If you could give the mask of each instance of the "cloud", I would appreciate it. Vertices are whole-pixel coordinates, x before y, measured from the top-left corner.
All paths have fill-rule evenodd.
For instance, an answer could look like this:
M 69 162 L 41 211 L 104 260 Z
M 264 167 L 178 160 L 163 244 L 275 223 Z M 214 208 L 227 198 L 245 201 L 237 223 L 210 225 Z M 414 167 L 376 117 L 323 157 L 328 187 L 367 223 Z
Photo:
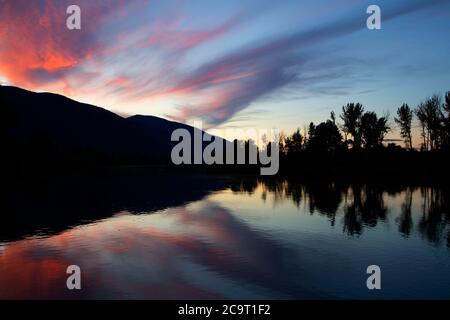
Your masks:
M 100 27 L 112 13 L 120 11 L 125 6 L 122 0 L 114 0 L 106 2 L 95 2 L 84 0 L 77 1 L 82 10 L 82 31 L 66 29 L 66 9 L 70 3 L 66 1 L 35 1 L 17 0 L 17 1 L 0 1 L 0 20 L 2 24 L 2 42 L 0 46 L 0 72 L 13 83 L 29 87 L 37 87 L 42 83 L 46 83 L 63 79 L 83 61 L 90 58 L 103 49 L 103 44 L 94 36 Z
M 306 50 L 319 43 L 356 32 L 365 28 L 365 24 L 355 17 L 350 17 L 309 30 L 283 36 L 268 42 L 245 48 L 206 64 L 186 76 L 164 94 L 197 94 L 204 90 L 216 88 L 215 98 L 205 104 L 181 108 L 178 114 L 171 117 L 179 121 L 191 118 L 201 117 L 212 125 L 219 125 L 233 117 L 236 113 L 244 109 L 257 100 L 287 85 L 295 83 L 309 87 L 317 81 L 303 74 L 315 72 L 320 74 L 329 67 L 316 66 L 316 69 L 300 68 L 307 63 L 319 57 L 305 54 Z M 414 2 L 383 11 L 383 22 L 444 2 L 440 0 Z M 320 76 L 322 81 L 331 79 L 339 76 L 331 72 Z M 329 53 L 325 53 L 332 62 L 335 58 Z
M 350 84 L 330 85 L 330 81 L 352 77 L 351 61 L 343 61 L 334 53 L 317 51 L 317 45 L 365 29 L 365 21 L 358 16 L 350 16 L 330 22 L 320 22 L 317 27 L 289 34 L 284 33 L 239 47 L 228 46 L 226 36 L 240 37 L 247 24 L 251 24 L 263 10 L 244 9 L 234 14 L 224 14 L 222 20 L 210 22 L 205 11 L 191 12 L 187 6 L 180 5 L 176 6 L 137 0 L 115 0 L 98 2 L 86 0 L 77 1 L 82 10 L 82 31 L 72 31 L 65 28 L 66 10 L 71 1 L 40 0 L 31 2 L 26 0 L 8 1 L 0 0 L 1 41 L 0 46 L 0 76 L 11 84 L 39 90 L 55 91 L 75 98 L 88 97 L 91 103 L 115 103 L 111 108 L 123 107 L 122 113 L 132 113 L 125 107 L 136 103 L 147 104 L 151 114 L 151 105 L 170 100 L 173 109 L 164 111 L 168 117 L 182 121 L 200 117 L 210 125 L 215 126 L 226 122 L 254 103 L 290 86 L 299 86 L 314 94 L 320 91 L 343 95 Z M 387 5 L 383 12 L 383 22 L 444 2 L 444 0 L 410 1 L 405 4 Z M 326 60 L 327 64 L 316 63 Z
M 147 98 L 167 85 L 161 80 L 175 76 L 175 71 L 182 63 L 188 52 L 198 47 L 222 36 L 238 25 L 246 21 L 248 17 L 239 12 L 229 18 L 207 27 L 186 27 L 186 18 L 180 8 L 165 10 L 161 10 L 161 15 L 147 16 L 155 10 L 149 7 L 150 1 L 133 1 L 115 0 L 104 2 L 81 0 L 76 3 L 81 7 L 82 29 L 74 31 L 66 28 L 66 9 L 70 2 L 45 0 L 33 1 L 19 0 L 15 2 L 0 0 L 0 18 L 2 25 L 0 32 L 2 39 L 0 46 L 0 75 L 12 84 L 32 89 L 54 90 L 66 94 L 80 95 L 115 96 L 129 104 L 139 99 Z M 151 64 L 142 63 L 142 60 L 152 60 Z M 157 55 L 158 61 L 152 61 Z M 146 68 L 135 68 L 139 65 Z

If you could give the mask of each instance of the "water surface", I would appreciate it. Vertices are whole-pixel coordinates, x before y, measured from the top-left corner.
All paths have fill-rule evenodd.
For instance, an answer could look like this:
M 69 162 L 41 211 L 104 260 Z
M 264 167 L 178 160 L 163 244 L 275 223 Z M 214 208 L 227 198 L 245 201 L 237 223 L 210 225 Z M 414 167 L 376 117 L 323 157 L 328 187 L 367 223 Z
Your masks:
M 56 199 L 53 193 L 20 210 L 21 202 L 17 201 L 9 205 L 6 215 L 16 217 L 9 219 L 10 229 L 0 228 L 0 298 L 62 298 L 105 299 L 125 298 L 158 299 L 210 299 L 221 298 L 244 299 L 327 299 L 347 298 L 366 299 L 384 298 L 415 299 L 450 298 L 450 210 L 448 188 L 424 186 L 384 186 L 362 183 L 262 181 L 248 179 L 244 181 L 234 180 L 223 185 L 202 181 L 176 187 L 168 183 L 166 187 L 140 186 L 138 191 L 119 184 L 106 183 L 113 192 L 78 193 L 89 188 L 72 189 L 71 196 Z M 75 264 L 82 269 L 82 291 L 66 290 L 66 267 Z M 382 290 L 371 291 L 366 288 L 366 267 L 377 264 L 382 270 Z M 41 223 L 26 226 L 27 234 L 13 233 L 26 219 Z M 55 216 L 59 217 L 58 224 L 51 223 Z M 69 222 L 63 224 L 66 211 Z M 119 191 L 125 187 L 131 194 Z M 112 197 L 116 192 L 124 197 Z

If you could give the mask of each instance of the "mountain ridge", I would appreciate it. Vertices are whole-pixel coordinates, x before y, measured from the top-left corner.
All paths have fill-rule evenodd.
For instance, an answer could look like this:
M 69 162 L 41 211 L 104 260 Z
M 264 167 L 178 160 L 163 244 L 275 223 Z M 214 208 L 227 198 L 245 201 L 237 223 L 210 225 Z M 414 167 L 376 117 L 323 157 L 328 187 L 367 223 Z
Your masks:
M 174 130 L 180 128 L 186 129 L 192 132 L 194 128 L 187 125 L 154 116 L 136 115 L 125 118 L 101 107 L 76 101 L 63 95 L 46 92 L 38 93 L 12 86 L 0 86 L 0 111 L 2 119 L 2 130 L 1 135 L 10 147 L 10 152 L 15 153 L 17 157 L 27 157 L 27 151 L 35 149 L 45 157 L 68 158 L 80 156 L 92 160 L 98 158 L 107 159 L 108 162 L 166 162 L 170 160 L 170 152 L 174 144 L 171 140 L 171 135 Z

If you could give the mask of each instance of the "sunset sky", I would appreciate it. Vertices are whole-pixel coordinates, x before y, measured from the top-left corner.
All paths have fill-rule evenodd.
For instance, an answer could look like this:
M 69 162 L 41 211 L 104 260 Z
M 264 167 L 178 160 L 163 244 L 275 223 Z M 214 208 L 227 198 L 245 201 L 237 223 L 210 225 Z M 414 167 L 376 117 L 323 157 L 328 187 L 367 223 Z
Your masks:
M 96 1 L 92 0 L 0 0 L 0 82 L 33 90 L 57 92 L 78 100 L 101 106 L 124 116 L 136 114 L 154 115 L 183 122 L 199 118 L 211 127 L 222 128 L 240 127 L 279 128 L 289 132 L 298 127 L 302 128 L 311 121 L 324 121 L 332 110 L 339 113 L 343 104 L 356 101 L 381 114 L 388 112 L 393 116 L 397 107 L 406 102 L 413 106 L 432 94 L 450 90 L 450 0 L 369 0 L 287 0 L 279 1 L 245 0 L 234 1 L 188 0 L 171 1 L 121 0 Z M 74 3 L 81 7 L 82 30 L 67 30 L 66 25 L 66 7 Z M 382 30 L 366 29 L 367 7 L 372 4 L 381 6 Z M 395 130 L 389 137 L 399 137 Z

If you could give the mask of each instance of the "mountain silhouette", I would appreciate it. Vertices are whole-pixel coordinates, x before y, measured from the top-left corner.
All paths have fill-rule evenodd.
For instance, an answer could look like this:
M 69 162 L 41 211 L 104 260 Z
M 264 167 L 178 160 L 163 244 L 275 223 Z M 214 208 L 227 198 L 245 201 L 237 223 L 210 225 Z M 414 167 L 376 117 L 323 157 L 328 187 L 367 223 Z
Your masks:
M 171 142 L 171 133 L 178 128 L 184 128 L 193 133 L 194 128 L 183 124 L 166 120 L 158 117 L 137 115 L 125 118 L 99 107 L 75 101 L 61 95 L 49 93 L 37 93 L 10 86 L 0 86 L 0 99 L 1 137 L 9 148 L 9 159 L 20 158 L 22 162 L 35 162 L 39 159 L 78 161 L 92 163 L 92 162 L 129 164 L 146 163 L 169 163 L 172 146 L 178 142 Z

